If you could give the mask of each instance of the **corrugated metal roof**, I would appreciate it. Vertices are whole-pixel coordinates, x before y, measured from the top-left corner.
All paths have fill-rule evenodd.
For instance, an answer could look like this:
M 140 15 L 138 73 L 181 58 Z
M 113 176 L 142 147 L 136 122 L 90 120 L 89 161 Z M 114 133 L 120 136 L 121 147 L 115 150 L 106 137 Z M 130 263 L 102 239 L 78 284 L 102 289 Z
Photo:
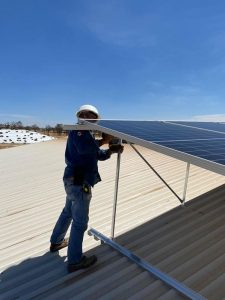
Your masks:
M 106 245 L 101 245 L 92 238 L 85 235 L 84 250 L 97 254 L 99 262 L 89 269 L 67 275 L 65 265 L 66 249 L 61 250 L 58 254 L 49 253 L 49 239 L 52 229 L 64 203 L 65 195 L 61 178 L 64 167 L 64 155 L 65 141 L 58 140 L 49 142 L 0 150 L 1 181 L 0 244 L 0 265 L 2 271 L 0 289 L 1 299 L 156 299 L 183 299 L 185 298 L 152 276 Z M 116 241 L 168 274 L 210 299 L 225 299 L 224 276 L 225 263 L 224 248 L 225 241 L 224 222 L 225 198 L 224 177 L 196 167 L 191 166 L 187 196 L 189 200 L 185 208 L 180 206 L 176 198 L 151 171 L 132 149 L 126 146 L 122 157 L 116 225 Z M 103 181 L 94 188 L 90 214 L 90 225 L 107 236 L 110 235 L 112 208 L 116 163 L 116 154 L 110 160 L 98 163 Z M 139 147 L 141 152 L 178 194 L 182 196 L 186 166 L 185 163 Z

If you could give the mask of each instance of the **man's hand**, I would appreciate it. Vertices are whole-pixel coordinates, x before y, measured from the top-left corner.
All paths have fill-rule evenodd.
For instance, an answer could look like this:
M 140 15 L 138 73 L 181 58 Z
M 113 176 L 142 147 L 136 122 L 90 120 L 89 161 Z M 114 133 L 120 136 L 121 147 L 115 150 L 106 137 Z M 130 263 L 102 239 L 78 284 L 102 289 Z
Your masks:
M 100 146 L 102 146 L 102 145 L 110 143 L 113 138 L 114 137 L 110 135 L 105 133 L 102 133 L 102 139 L 100 141 Z
M 111 144 L 110 146 L 109 144 L 109 149 L 111 153 L 122 153 L 124 149 L 124 146 L 120 144 Z

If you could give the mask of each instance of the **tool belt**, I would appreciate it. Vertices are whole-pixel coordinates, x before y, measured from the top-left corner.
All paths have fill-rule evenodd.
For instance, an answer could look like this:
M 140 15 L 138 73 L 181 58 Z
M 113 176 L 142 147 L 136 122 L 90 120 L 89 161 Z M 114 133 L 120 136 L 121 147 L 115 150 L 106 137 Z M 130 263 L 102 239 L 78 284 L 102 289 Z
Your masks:
M 91 186 L 87 184 L 83 184 L 82 187 L 82 191 L 86 193 L 91 193 Z
M 78 167 L 74 173 L 73 179 L 73 183 L 76 185 L 82 186 L 82 191 L 86 193 L 91 193 L 91 186 L 89 184 L 85 183 L 84 182 L 85 178 L 84 180 L 85 175 L 84 177 L 85 172 L 84 168 L 80 167 L 79 169 Z

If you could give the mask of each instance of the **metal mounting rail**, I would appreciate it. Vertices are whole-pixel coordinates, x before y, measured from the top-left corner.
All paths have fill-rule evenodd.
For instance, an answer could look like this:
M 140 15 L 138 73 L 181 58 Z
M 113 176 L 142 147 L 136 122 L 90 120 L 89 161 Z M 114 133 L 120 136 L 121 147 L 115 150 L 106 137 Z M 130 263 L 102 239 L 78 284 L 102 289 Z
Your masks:
M 160 175 L 150 164 L 139 151 L 135 148 L 133 144 L 130 144 L 130 145 L 135 151 L 144 161 L 150 168 L 161 180 L 169 189 L 178 199 L 182 204 L 184 202 L 177 194 L 168 184 Z
M 113 209 L 112 216 L 111 233 L 111 237 L 112 241 L 114 239 L 115 229 L 116 213 L 117 205 L 118 193 L 119 181 L 120 165 L 121 157 L 121 153 L 118 153 L 117 156 L 117 165 L 116 172 L 115 185 L 114 196 Z M 120 145 L 122 141 L 120 139 Z
M 180 282 L 159 270 L 159 269 L 153 266 L 146 261 L 137 256 L 127 249 L 123 247 L 114 241 L 108 238 L 96 230 L 92 228 L 88 231 L 88 235 L 93 235 L 96 240 L 99 240 L 110 246 L 134 262 L 140 267 L 152 274 L 157 278 L 161 280 L 169 286 L 173 288 L 190 299 L 195 300 L 207 300 L 203 296 L 197 293 Z

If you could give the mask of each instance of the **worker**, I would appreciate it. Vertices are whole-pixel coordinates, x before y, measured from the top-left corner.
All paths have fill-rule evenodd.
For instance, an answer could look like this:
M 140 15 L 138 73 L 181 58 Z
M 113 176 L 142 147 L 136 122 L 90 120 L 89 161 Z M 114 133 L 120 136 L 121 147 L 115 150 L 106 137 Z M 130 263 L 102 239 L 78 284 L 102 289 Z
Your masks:
M 68 246 L 67 254 L 68 260 L 67 268 L 69 273 L 73 272 L 80 269 L 87 268 L 95 263 L 97 259 L 96 255 L 88 256 L 83 255 L 82 246 L 84 233 L 87 228 L 89 217 L 89 207 L 92 196 L 92 189 L 101 179 L 98 170 L 98 160 L 106 160 L 110 158 L 112 153 L 123 153 L 123 145 L 109 145 L 109 148 L 104 150 L 99 148 L 104 144 L 109 144 L 113 136 L 103 134 L 103 139 L 96 140 L 91 131 L 85 130 L 74 130 L 69 132 L 65 153 L 65 158 L 66 166 L 63 178 L 66 195 L 66 203 L 54 227 L 50 240 L 50 251 L 55 252 L 63 248 Z M 76 113 L 79 122 L 80 119 L 97 120 L 100 118 L 97 108 L 91 105 L 82 105 Z M 69 238 L 65 238 L 68 229 L 71 223 L 71 229 Z

